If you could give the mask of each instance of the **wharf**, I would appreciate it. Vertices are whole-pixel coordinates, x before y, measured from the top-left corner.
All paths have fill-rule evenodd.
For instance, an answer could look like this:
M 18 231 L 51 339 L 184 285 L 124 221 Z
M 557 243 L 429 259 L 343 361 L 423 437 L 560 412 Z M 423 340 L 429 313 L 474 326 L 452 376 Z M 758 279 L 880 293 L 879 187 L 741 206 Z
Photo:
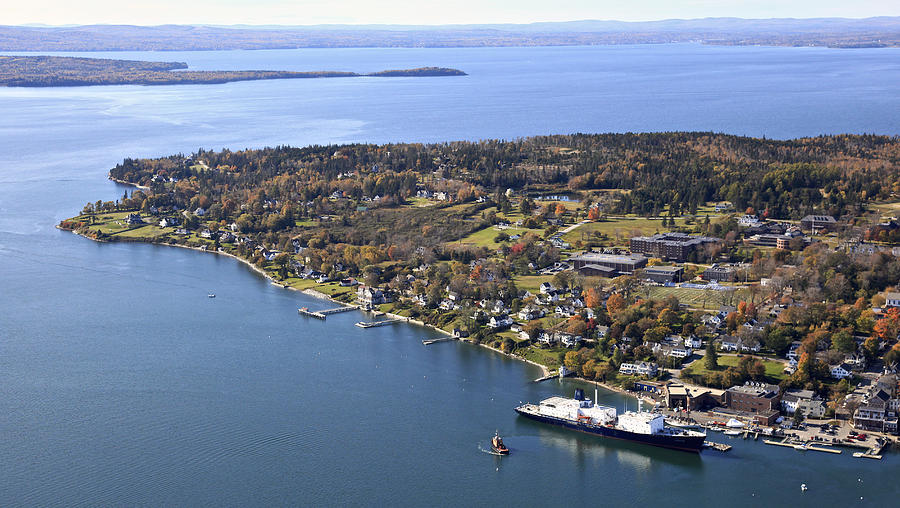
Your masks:
M 455 337 L 439 337 L 441 338 L 428 339 L 422 340 L 423 345 L 429 345 L 437 343 L 450 341 L 457 340 Z
M 355 323 L 356 326 L 362 328 L 369 328 L 389 325 L 400 322 L 405 322 L 405 319 L 389 319 L 385 320 L 368 322 L 359 322 Z
M 781 441 L 771 440 L 767 439 L 763 441 L 765 444 L 793 448 L 799 451 L 813 451 L 837 454 L 842 454 L 842 450 L 832 448 L 823 446 L 817 446 L 812 444 L 812 442 L 794 442 L 787 438 Z
M 549 374 L 547 375 L 533 380 L 533 383 L 538 383 L 552 379 L 559 377 L 558 374 Z

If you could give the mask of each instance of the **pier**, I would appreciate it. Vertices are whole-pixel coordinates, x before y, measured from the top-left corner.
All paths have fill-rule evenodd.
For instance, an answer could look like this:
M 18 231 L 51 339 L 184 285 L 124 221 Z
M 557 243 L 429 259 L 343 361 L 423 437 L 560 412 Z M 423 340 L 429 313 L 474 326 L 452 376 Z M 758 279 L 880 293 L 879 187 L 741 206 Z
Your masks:
M 344 306 L 335 308 L 316 311 L 311 311 L 306 307 L 299 308 L 298 313 L 305 316 L 325 320 L 328 315 L 358 310 L 360 307 L 352 306 Z
M 437 343 L 450 341 L 457 340 L 455 337 L 442 337 L 440 338 L 428 339 L 422 340 L 423 345 L 429 345 Z
M 793 448 L 799 451 L 813 451 L 837 454 L 842 454 L 842 450 L 823 446 L 817 446 L 812 443 L 814 442 L 794 442 L 787 438 L 781 441 L 776 441 L 767 439 L 763 441 L 765 444 Z
M 356 326 L 362 328 L 369 328 L 389 325 L 400 322 L 405 322 L 405 319 L 389 319 L 385 320 L 368 322 L 359 322 L 355 323 Z
M 549 374 L 547 375 L 533 380 L 533 383 L 539 383 L 548 380 L 553 379 L 558 377 L 558 374 Z

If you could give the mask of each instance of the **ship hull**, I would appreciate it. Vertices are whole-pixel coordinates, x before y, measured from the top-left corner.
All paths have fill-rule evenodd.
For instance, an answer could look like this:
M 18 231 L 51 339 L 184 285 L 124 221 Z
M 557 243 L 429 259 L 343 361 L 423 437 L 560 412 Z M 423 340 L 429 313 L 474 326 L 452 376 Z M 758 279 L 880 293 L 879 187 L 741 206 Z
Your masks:
M 516 412 L 521 415 L 533 420 L 585 433 L 613 439 L 633 442 L 692 453 L 700 453 L 706 436 L 682 436 L 639 434 L 610 427 L 580 424 L 562 419 L 533 413 L 516 408 Z

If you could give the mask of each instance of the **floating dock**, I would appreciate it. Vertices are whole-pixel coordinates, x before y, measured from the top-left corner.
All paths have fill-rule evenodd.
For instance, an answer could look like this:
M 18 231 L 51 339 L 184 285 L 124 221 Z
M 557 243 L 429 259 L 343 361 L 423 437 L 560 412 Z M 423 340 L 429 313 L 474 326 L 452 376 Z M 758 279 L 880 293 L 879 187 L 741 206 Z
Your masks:
M 405 322 L 405 319 L 389 319 L 387 320 L 376 321 L 370 322 L 359 322 L 355 323 L 356 326 L 362 328 L 369 328 L 389 325 L 394 324 L 400 322 Z
M 455 337 L 440 337 L 442 338 L 428 339 L 422 340 L 423 345 L 429 345 L 437 343 L 450 341 L 457 340 Z
M 714 442 L 710 441 L 704 441 L 704 445 L 708 447 L 722 452 L 726 452 L 732 449 L 732 446 L 727 444 Z
M 537 383 L 556 378 L 558 378 L 558 374 L 549 374 L 547 375 L 533 380 L 534 383 Z

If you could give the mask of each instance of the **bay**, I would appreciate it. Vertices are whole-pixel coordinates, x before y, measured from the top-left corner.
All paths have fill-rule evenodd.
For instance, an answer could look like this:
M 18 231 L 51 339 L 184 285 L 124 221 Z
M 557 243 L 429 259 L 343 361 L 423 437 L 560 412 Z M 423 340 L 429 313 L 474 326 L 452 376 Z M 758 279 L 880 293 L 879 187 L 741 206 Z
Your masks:
M 854 503 L 884 505 L 898 493 L 893 477 L 895 453 L 879 462 L 789 450 L 739 440 L 728 454 L 704 452 L 700 457 L 576 435 L 518 419 L 511 409 L 521 401 L 571 393 L 577 382 L 530 384 L 540 370 L 478 347 L 455 343 L 421 346 L 434 332 L 407 325 L 361 330 L 351 325 L 362 315 L 347 312 L 322 322 L 297 317 L 296 307 L 327 304 L 274 286 L 230 258 L 180 249 L 136 244 L 98 244 L 52 228 L 89 201 L 115 199 L 127 189 L 106 180 L 106 170 L 125 157 L 149 157 L 193 150 L 355 142 L 435 142 L 576 132 L 698 130 L 783 138 L 845 132 L 899 134 L 900 54 L 896 49 L 741 48 L 683 45 L 550 48 L 392 49 L 88 53 L 83 56 L 185 61 L 196 69 L 377 70 L 435 65 L 463 69 L 469 76 L 457 78 L 369 78 L 265 81 L 160 87 L 126 86 L 0 90 L 0 467 L 0 505 L 436 505 L 655 503 L 750 506 Z M 502 459 L 480 452 L 497 428 L 514 452 Z M 621 407 L 625 400 L 615 394 L 602 392 L 601 400 Z

